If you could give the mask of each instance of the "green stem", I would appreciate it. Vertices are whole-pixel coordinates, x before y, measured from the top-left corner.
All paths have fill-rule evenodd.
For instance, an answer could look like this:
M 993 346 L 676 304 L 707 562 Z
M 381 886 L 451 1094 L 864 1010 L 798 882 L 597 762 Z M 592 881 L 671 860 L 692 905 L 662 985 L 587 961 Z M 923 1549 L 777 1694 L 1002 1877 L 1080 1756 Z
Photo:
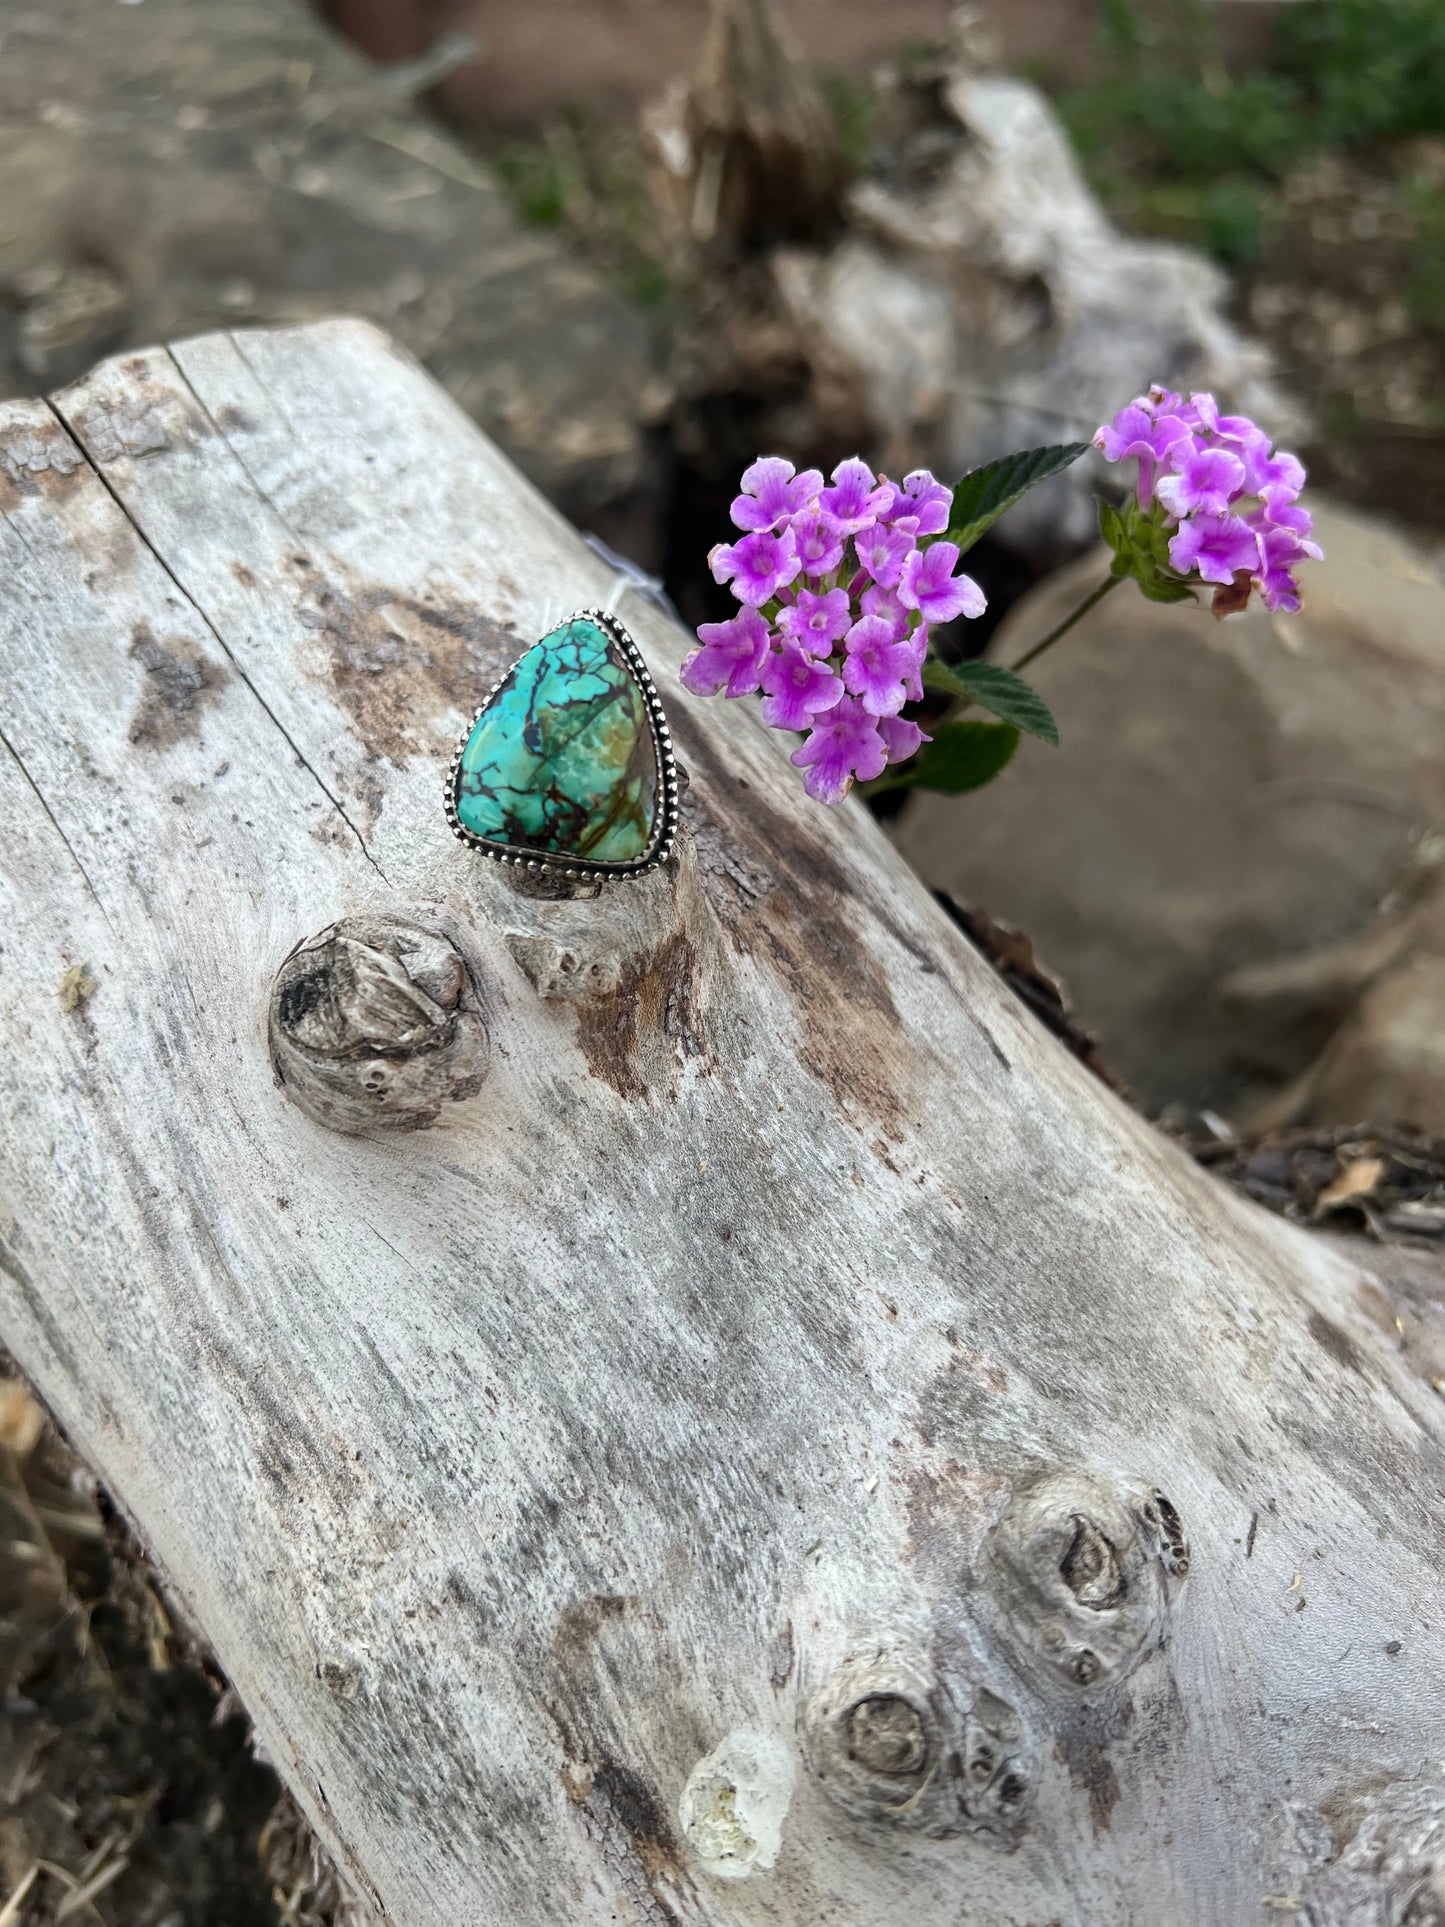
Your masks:
M 1077 605 L 1071 614 L 1009 667 L 1016 673 L 1027 667 L 1054 645 L 1112 590 L 1125 578 L 1111 574 Z M 975 699 L 965 698 L 955 702 L 944 715 L 942 722 L 951 722 L 978 705 Z
M 1111 574 L 1082 601 L 1066 619 L 1010 666 L 1016 674 L 1032 663 L 1059 640 L 1110 592 L 1124 580 L 1123 576 Z
M 1056 643 L 1126 577 L 1110 574 L 1058 625 L 1010 666 L 1015 674 L 1035 661 Z M 862 797 L 877 796 L 893 789 L 911 787 L 907 774 L 894 776 L 886 774 L 856 787 Z M 978 705 L 974 699 L 964 697 L 951 705 L 941 720 L 948 724 Z

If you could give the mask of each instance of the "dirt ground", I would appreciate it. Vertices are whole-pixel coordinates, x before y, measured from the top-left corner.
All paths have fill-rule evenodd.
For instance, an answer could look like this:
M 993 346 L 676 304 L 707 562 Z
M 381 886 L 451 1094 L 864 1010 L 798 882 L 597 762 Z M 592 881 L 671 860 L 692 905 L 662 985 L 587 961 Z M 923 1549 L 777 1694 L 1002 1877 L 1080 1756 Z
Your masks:
M 465 31 L 479 43 L 480 54 L 439 90 L 447 113 L 494 128 L 526 126 L 580 103 L 602 112 L 634 106 L 695 65 L 707 22 L 706 0 L 459 0 L 324 0 L 322 11 L 378 60 L 413 58 L 445 32 Z M 823 68 L 858 75 L 911 41 L 936 41 L 944 36 L 952 0 L 897 0 L 885 7 L 872 0 L 790 0 L 786 18 L 805 57 Z M 1092 0 L 996 0 L 987 8 L 1009 65 L 1021 69 L 1054 64 L 1069 70 L 1088 60 L 1094 43 L 1096 12 Z M 1240 12 L 1255 13 L 1260 0 L 1251 0 Z
M 67 1920 L 105 1927 L 265 1927 L 284 1919 L 262 1860 L 261 1841 L 281 1793 L 274 1774 L 250 1752 L 248 1722 L 168 1613 L 103 1495 L 26 1394 L 0 1354 L 0 1917 L 11 1927 L 54 1927 Z

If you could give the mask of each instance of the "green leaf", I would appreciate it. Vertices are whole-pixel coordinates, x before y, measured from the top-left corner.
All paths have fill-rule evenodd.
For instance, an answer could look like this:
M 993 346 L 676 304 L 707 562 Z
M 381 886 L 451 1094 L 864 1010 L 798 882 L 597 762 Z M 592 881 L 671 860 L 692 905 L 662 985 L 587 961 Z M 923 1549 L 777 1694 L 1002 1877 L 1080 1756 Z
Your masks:
M 1194 590 L 1186 584 L 1161 573 L 1138 573 L 1135 578 L 1142 594 L 1149 600 L 1160 603 L 1174 603 L 1186 600 L 1197 600 Z
M 947 537 L 962 553 L 970 549 L 990 526 L 1033 487 L 1059 473 L 1089 451 L 1090 443 L 1079 442 L 1024 451 L 1010 455 L 967 473 L 955 487 Z
M 930 658 L 922 667 L 925 686 L 969 699 L 1020 730 L 1057 747 L 1059 740 L 1057 724 L 1044 699 L 1013 671 L 998 665 L 972 661 L 952 666 Z
M 1099 518 L 1101 535 L 1110 548 L 1117 552 L 1126 545 L 1127 529 L 1124 515 L 1118 507 L 1105 499 L 1099 502 Z
M 1099 507 L 1100 534 L 1114 552 L 1110 572 L 1115 576 L 1133 578 L 1146 598 L 1162 604 L 1195 599 L 1194 592 L 1169 564 L 1168 549 L 1171 531 L 1158 504 L 1144 511 L 1132 497 L 1121 508 L 1103 500 Z
M 982 786 L 999 774 L 1012 758 L 1020 740 L 1018 728 L 1003 722 L 966 721 L 942 726 L 914 761 L 869 788 L 875 790 L 910 786 L 944 794 L 962 794 Z

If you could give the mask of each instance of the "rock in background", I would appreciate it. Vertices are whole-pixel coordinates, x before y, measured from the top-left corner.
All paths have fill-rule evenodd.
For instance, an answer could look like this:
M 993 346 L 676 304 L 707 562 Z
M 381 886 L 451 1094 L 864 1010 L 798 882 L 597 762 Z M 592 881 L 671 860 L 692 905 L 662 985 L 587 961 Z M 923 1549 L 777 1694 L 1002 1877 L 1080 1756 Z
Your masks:
M 644 323 L 570 253 L 517 222 L 489 172 L 412 110 L 405 88 L 340 42 L 297 0 L 143 0 L 11 0 L 0 27 L 0 396 L 58 388 L 113 350 L 240 324 L 289 323 L 345 312 L 373 317 L 412 351 L 567 513 L 625 543 L 653 519 L 628 515 L 652 490 L 644 428 L 666 405 Z
M 1149 604 L 1126 583 L 1030 672 L 1061 723 L 1060 750 L 1029 743 L 998 783 L 964 799 L 918 797 L 901 819 L 899 843 L 927 881 L 1027 929 L 1101 1040 L 1105 1056 L 1154 1109 L 1182 1101 L 1267 1125 L 1395 1120 L 1445 1134 L 1445 580 L 1437 561 L 1406 539 L 1345 509 L 1316 505 L 1327 561 L 1310 565 L 1302 614 L 1272 617 L 1260 607 L 1218 623 L 1203 606 Z M 1012 611 L 990 653 L 1009 662 L 1064 616 L 1103 573 L 1104 561 L 1091 554 L 1051 578 Z
M 947 53 L 884 78 L 877 157 L 851 185 L 839 176 L 831 201 L 816 188 L 822 173 L 809 149 L 807 221 L 786 234 L 760 212 L 790 201 L 790 184 L 803 176 L 796 143 L 817 113 L 795 112 L 791 147 L 758 103 L 778 96 L 788 49 L 766 0 L 716 0 L 711 47 L 692 86 L 675 88 L 647 117 L 662 202 L 694 263 L 695 323 L 680 345 L 678 380 L 692 459 L 734 465 L 766 446 L 825 460 L 858 449 L 893 472 L 925 464 L 949 476 L 1016 448 L 1087 436 L 1150 380 L 1217 390 L 1288 439 L 1301 427 L 1299 412 L 1272 380 L 1269 355 L 1226 319 L 1227 278 L 1194 250 L 1120 234 L 1088 191 L 1061 124 L 1037 87 L 993 71 L 993 42 L 973 8 L 958 8 Z M 1044 562 L 1079 550 L 1095 530 L 1093 464 L 1086 462 L 1032 495 L 996 532 L 1001 540 Z M 732 446 L 715 399 L 726 392 L 748 397 Z M 807 77 L 795 69 L 791 93 L 806 97 Z

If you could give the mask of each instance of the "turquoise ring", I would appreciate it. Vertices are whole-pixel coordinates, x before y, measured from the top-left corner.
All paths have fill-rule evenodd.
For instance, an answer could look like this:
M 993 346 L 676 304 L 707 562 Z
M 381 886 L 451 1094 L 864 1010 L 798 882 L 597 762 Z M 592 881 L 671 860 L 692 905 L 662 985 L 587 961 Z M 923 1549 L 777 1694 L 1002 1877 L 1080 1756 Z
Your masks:
M 574 878 L 637 876 L 664 862 L 677 836 L 679 777 L 661 701 L 636 643 L 613 615 L 587 608 L 570 617 L 521 654 L 491 691 L 462 733 L 448 771 L 444 795 L 446 819 L 459 841 L 494 861 Z

